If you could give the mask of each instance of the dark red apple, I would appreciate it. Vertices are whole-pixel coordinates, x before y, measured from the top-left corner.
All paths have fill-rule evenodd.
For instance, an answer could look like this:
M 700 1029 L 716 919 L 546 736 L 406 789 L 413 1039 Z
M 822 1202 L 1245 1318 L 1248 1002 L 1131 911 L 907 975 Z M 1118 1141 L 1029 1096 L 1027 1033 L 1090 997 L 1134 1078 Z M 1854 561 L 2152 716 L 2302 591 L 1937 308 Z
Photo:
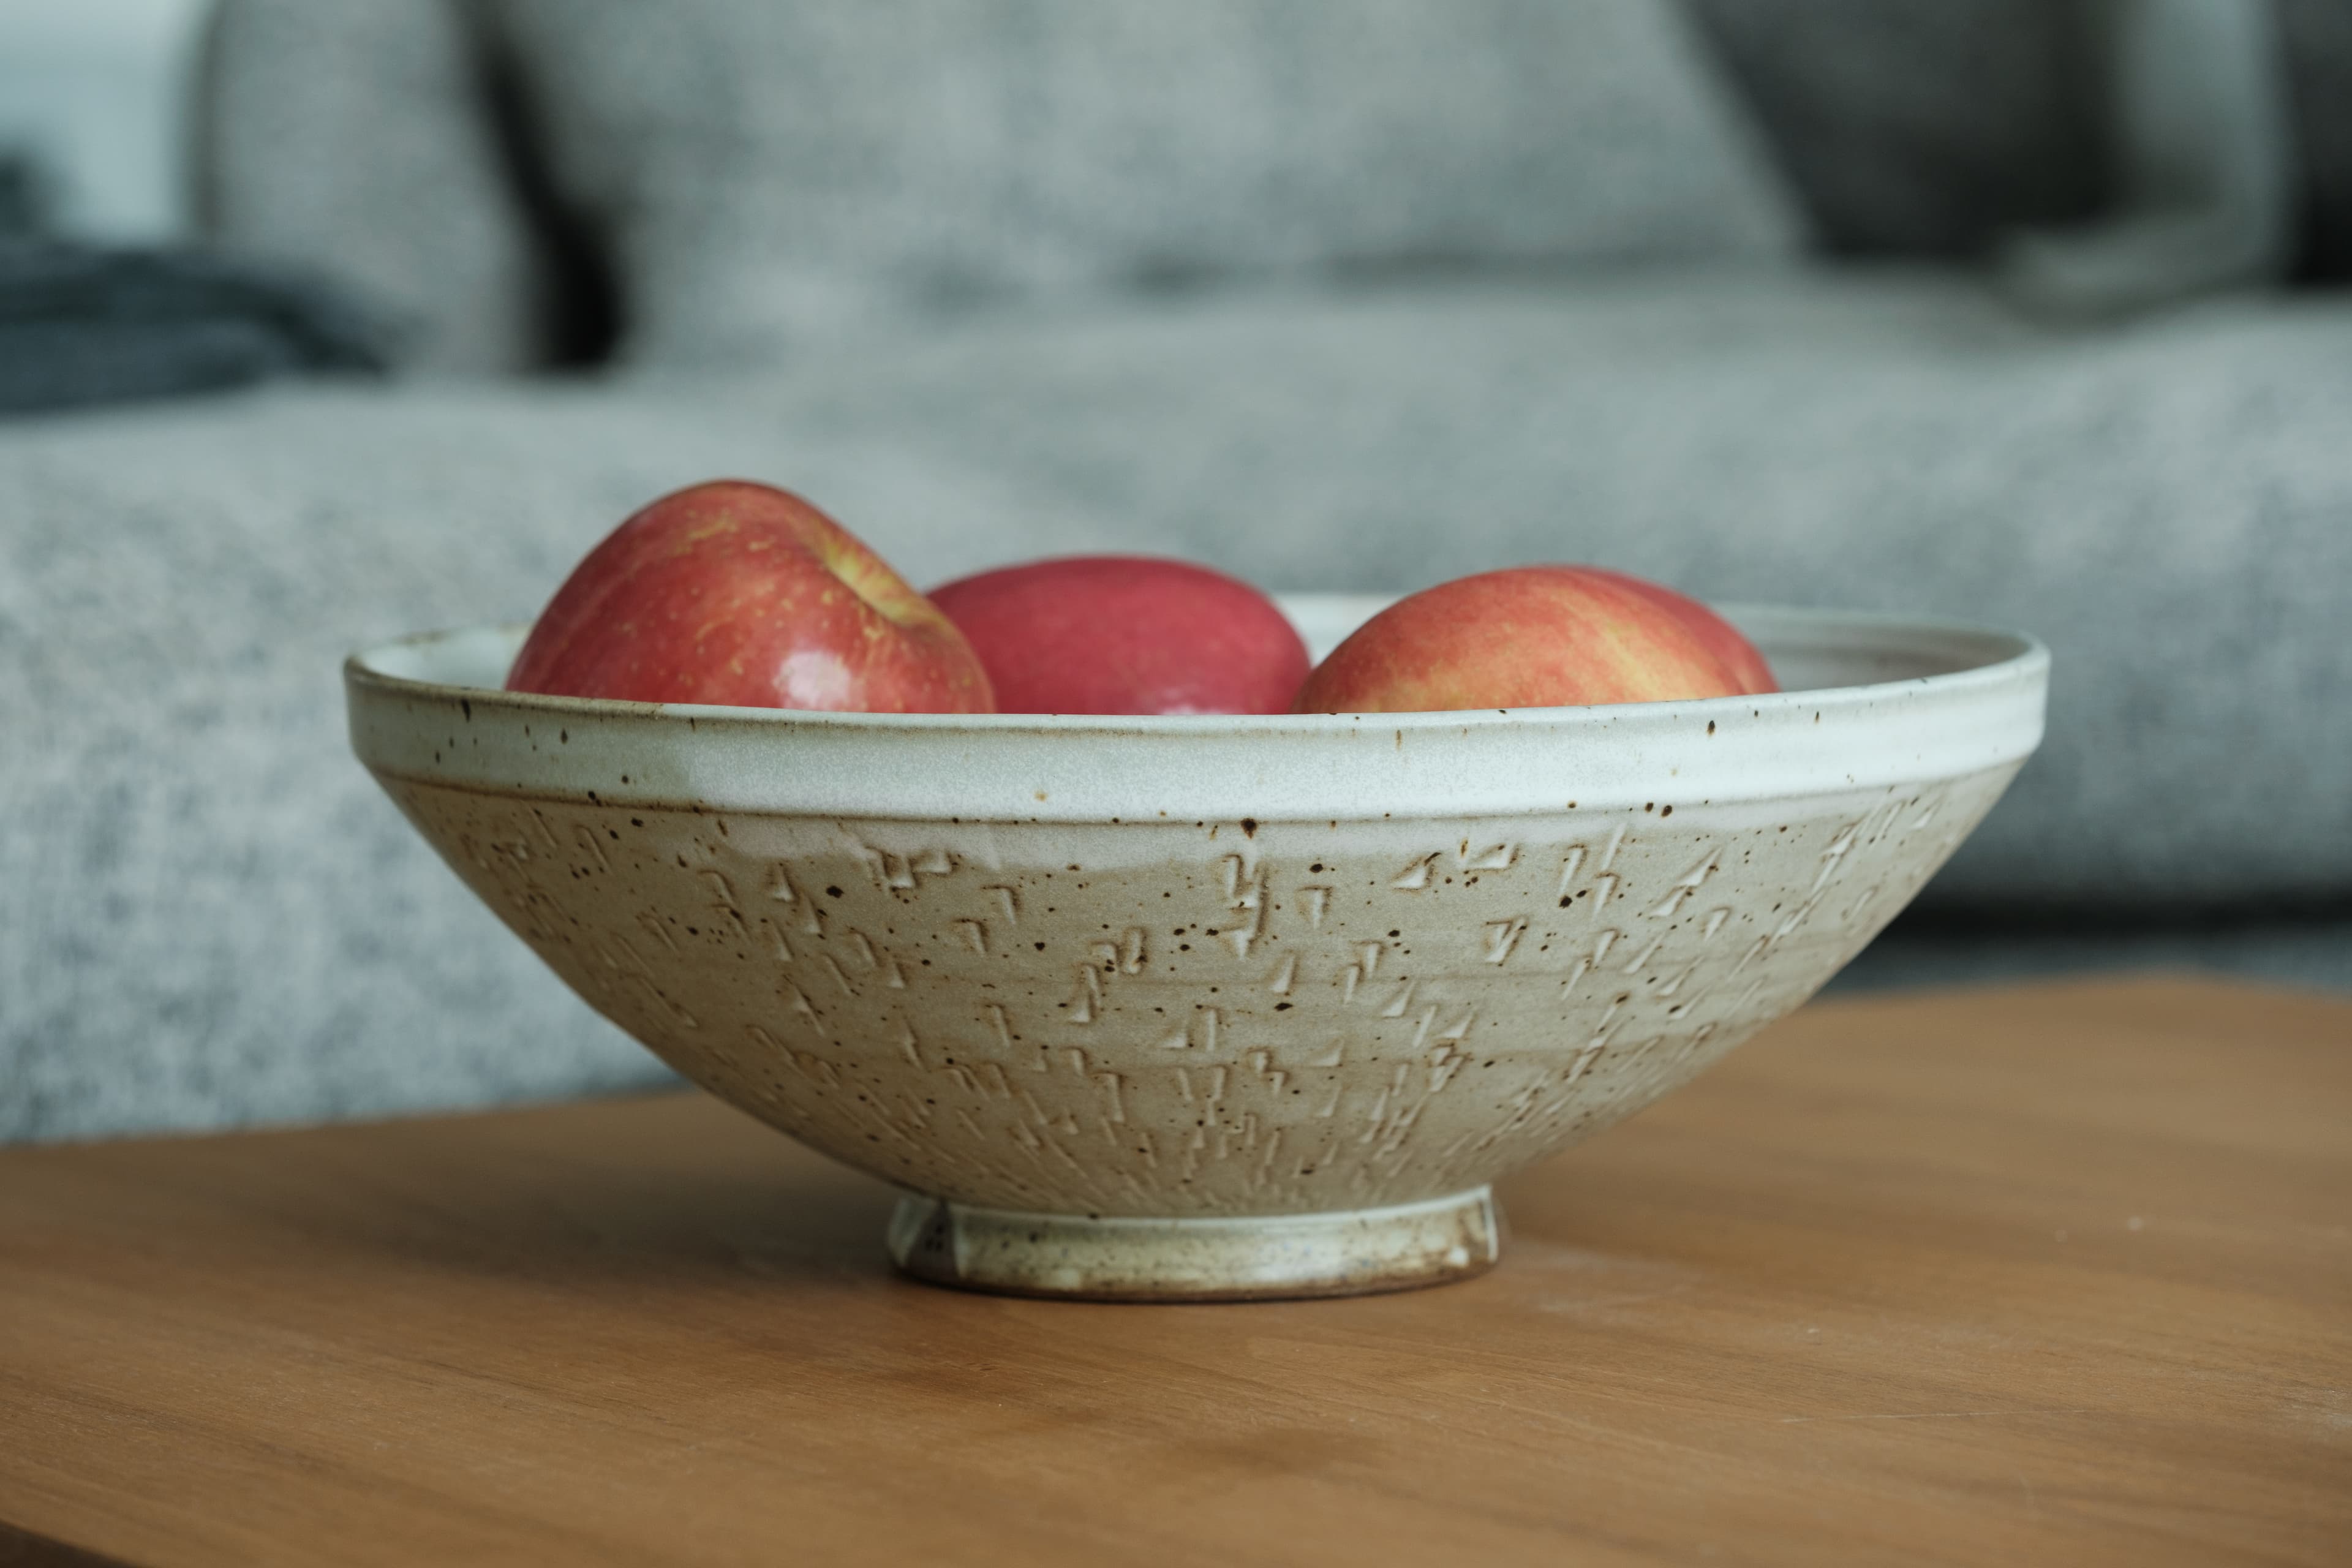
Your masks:
M 1313 671 L 1292 706 L 1298 712 L 1382 712 L 1566 706 L 1693 699 L 1740 694 L 1747 689 L 1702 632 L 1654 585 L 1631 584 L 1618 574 L 1575 566 L 1538 565 L 1482 574 L 1449 582 L 1402 599 L 1360 626 Z
M 798 495 L 745 480 L 700 483 L 656 500 L 632 516 L 592 551 L 568 577 L 532 629 L 508 678 L 509 690 L 648 701 L 895 712 L 986 712 L 993 710 L 989 684 L 980 662 L 953 625 L 858 540 Z
M 1096 714 L 1277 713 L 1286 710 L 1309 667 L 1304 644 L 1281 611 L 1259 590 L 1222 574 L 1179 561 L 1139 556 L 1087 556 L 1047 560 L 977 574 L 932 590 L 931 599 L 963 633 L 985 667 L 1001 711 Z

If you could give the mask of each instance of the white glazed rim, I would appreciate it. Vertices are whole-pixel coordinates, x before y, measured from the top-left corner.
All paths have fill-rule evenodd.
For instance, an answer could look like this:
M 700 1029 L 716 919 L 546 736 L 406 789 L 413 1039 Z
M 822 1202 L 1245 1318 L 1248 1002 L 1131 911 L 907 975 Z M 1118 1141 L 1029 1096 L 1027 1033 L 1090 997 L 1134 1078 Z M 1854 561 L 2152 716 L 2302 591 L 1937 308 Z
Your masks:
M 1777 666 L 1916 673 L 1744 697 L 1606 706 L 1358 715 L 1182 716 L 841 713 L 551 697 L 429 678 L 438 666 L 503 667 L 526 628 L 499 627 L 424 634 L 356 653 L 344 665 L 352 744 L 378 773 L 526 796 L 803 814 L 971 821 L 1284 820 L 1448 816 L 1643 805 L 1780 799 L 1954 777 L 2021 761 L 2041 741 L 2049 653 L 2026 635 L 1955 620 L 1764 606 L 1723 607 Z M 1297 595 L 1282 602 L 1300 623 L 1360 620 L 1386 600 Z

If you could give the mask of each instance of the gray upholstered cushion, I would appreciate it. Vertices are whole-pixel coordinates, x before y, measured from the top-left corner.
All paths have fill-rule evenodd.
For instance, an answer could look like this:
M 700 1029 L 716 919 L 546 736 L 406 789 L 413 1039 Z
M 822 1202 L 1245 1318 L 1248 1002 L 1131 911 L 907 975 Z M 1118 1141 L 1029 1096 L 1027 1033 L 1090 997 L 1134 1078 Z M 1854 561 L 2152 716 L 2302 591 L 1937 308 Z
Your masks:
M 2272 0 L 2137 0 L 2132 5 L 2102 6 L 2099 43 L 2108 79 L 2104 138 L 2110 164 L 2111 208 L 2095 225 L 2022 237 L 2004 257 L 2004 282 L 2021 301 L 2040 311 L 2096 318 L 2161 307 L 2200 293 L 2277 285 L 2292 273 L 2299 227 L 2288 75 Z
M 2352 279 L 2352 6 L 2342 0 L 2274 0 L 2285 57 L 2305 215 L 2304 261 L 2310 275 L 2338 281 Z
M 2046 752 L 1928 897 L 1947 908 L 2184 910 L 2343 897 L 2352 887 L 2352 308 L 2245 301 L 2088 339 L 2031 331 L 1958 283 L 1750 277 L 1530 289 L 1268 291 L 1018 322 L 1001 318 L 817 356 L 793 376 L 678 391 L 315 392 L 0 427 L 0 1138 L 366 1112 L 559 1093 L 642 1079 L 651 1064 L 589 1015 L 433 860 L 347 755 L 334 667 L 349 646 L 423 626 L 529 616 L 575 557 L 633 505 L 676 483 L 735 471 L 803 486 L 923 583 L 1021 556 L 1101 545 L 1183 552 L 1280 586 L 1397 589 L 1506 562 L 1580 557 L 1633 567 L 1712 595 L 1942 611 L 2032 627 L 2057 650 Z
M 1865 254 L 1960 256 L 1981 252 L 2012 228 L 2089 216 L 2103 198 L 2097 71 L 2081 0 L 1685 0 L 1775 143 L 1822 236 L 1835 249 Z
M 1182 5 L 1067 0 L 499 0 L 560 184 L 606 229 L 616 251 L 635 357 L 656 363 L 773 363 L 787 347 L 915 306 L 1308 268 L 1631 258 L 1786 255 L 1797 228 L 1767 163 L 1668 0 L 1188 0 Z
M 1983 253 L 2015 229 L 2080 224 L 2131 191 L 2103 108 L 2116 82 L 2119 38 L 2149 19 L 2211 17 L 2218 8 L 2202 1 L 2118 4 L 2106 0 L 1683 0 L 1772 142 L 1824 241 L 1848 253 L 1960 256 Z M 2257 0 L 2273 17 L 2304 218 L 2301 244 L 2305 270 L 2320 278 L 2352 278 L 2352 6 L 2342 0 Z
M 219 0 L 206 41 L 197 155 L 204 230 L 225 247 L 293 262 L 372 293 L 407 322 L 404 363 L 438 371 L 513 371 L 546 357 L 545 266 L 500 145 L 465 0 Z

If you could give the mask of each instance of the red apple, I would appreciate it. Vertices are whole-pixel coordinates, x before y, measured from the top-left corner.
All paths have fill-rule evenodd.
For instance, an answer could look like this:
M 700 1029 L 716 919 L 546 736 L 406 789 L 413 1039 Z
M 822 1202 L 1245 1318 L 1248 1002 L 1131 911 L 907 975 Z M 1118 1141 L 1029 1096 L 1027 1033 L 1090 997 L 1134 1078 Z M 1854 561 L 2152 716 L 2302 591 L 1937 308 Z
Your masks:
M 966 636 L 988 672 L 1001 711 L 1100 714 L 1278 713 L 1286 710 L 1309 667 L 1306 647 L 1282 612 L 1261 592 L 1225 574 L 1178 561 L 1136 556 L 1090 556 L 1048 560 L 978 574 L 933 589 L 930 598 Z
M 1678 700 L 1741 694 L 1746 687 L 1702 633 L 1651 584 L 1633 585 L 1617 574 L 1574 566 L 1538 565 L 1486 573 L 1443 584 L 1399 601 L 1360 627 L 1313 671 L 1292 706 L 1297 712 L 1384 712 L 1565 706 Z
M 749 481 L 721 480 L 697 485 L 656 500 L 626 521 L 581 561 L 538 620 L 509 675 L 509 690 L 651 701 L 891 712 L 985 712 L 993 710 L 990 688 L 981 663 L 954 626 L 865 545 L 807 501 L 789 492 Z
M 1740 683 L 1741 694 L 1777 692 L 1780 687 L 1764 657 L 1743 634 L 1703 603 L 1646 579 L 1604 568 L 1583 568 L 1601 576 L 1612 579 L 1645 595 L 1675 613 L 1696 633 Z

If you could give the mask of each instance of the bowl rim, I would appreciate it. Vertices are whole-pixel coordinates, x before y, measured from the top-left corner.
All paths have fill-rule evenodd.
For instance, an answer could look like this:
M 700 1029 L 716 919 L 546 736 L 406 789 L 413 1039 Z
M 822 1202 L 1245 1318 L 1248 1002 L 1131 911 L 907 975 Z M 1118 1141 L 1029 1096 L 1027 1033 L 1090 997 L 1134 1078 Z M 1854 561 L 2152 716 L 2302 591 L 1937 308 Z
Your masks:
M 519 799 L 871 821 L 1240 824 L 1277 821 L 1470 818 L 1603 808 L 1634 811 L 1780 801 L 1917 785 L 2017 766 L 2042 739 L 2049 653 L 2035 638 L 1958 621 L 1748 605 L 1730 612 L 1772 655 L 1931 673 L 1758 695 L 1605 706 L 1381 714 L 1223 716 L 848 714 L 551 697 L 426 679 L 432 651 L 480 671 L 512 649 L 518 627 L 425 634 L 356 654 L 345 665 L 351 744 L 377 777 Z M 1297 596 L 1284 606 L 1332 616 L 1380 602 Z
M 2010 684 L 2019 678 L 2045 675 L 2051 659 L 2047 646 L 2032 635 L 1961 618 L 1759 604 L 1712 605 L 1740 627 L 1803 626 L 1865 637 L 1874 634 L 1927 635 L 2001 649 L 1987 661 L 1936 674 L 1837 686 L 1790 688 L 1769 693 L 1631 703 L 1360 713 L 1139 715 L 1036 713 L 899 713 L 824 710 L 556 696 L 402 675 L 382 668 L 382 662 L 408 651 L 493 636 L 520 643 L 531 623 L 512 622 L 420 631 L 354 650 L 343 662 L 344 679 L 352 689 L 453 699 L 556 716 L 645 718 L 695 728 L 714 721 L 820 730 L 1077 734 L 1186 733 L 1328 733 L 1365 724 L 1410 730 L 1518 724 L 1578 715 L 1790 707 L 1912 688 L 1943 690 Z M 1275 595 L 1286 609 L 1315 603 L 1376 608 L 1393 603 L 1396 595 Z

